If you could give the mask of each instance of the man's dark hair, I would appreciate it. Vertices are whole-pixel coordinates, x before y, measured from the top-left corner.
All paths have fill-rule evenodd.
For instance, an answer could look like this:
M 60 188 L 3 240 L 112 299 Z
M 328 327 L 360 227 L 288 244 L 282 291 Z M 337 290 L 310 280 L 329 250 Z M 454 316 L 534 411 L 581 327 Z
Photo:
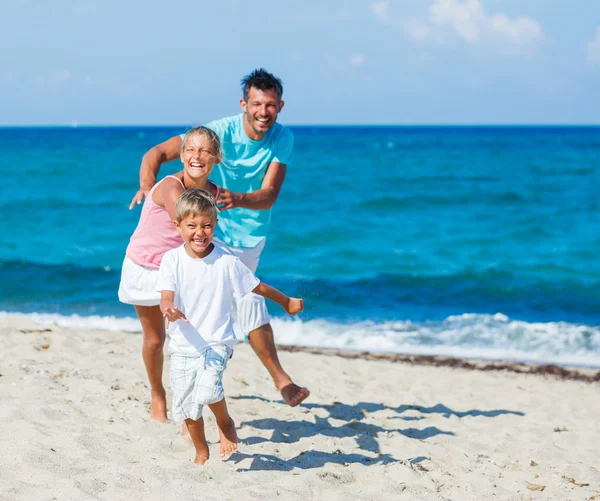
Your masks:
M 273 89 L 275 89 L 278 94 L 280 100 L 283 93 L 283 84 L 281 80 L 262 68 L 256 69 L 244 77 L 241 81 L 243 92 L 243 98 L 247 102 L 250 89 L 252 87 L 262 91 Z

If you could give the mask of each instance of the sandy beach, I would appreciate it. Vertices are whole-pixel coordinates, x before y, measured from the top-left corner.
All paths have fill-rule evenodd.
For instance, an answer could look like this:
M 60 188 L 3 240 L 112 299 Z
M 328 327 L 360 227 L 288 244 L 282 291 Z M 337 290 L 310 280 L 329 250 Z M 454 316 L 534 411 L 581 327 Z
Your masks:
M 148 420 L 148 388 L 140 354 L 141 334 L 64 328 L 6 316 L 0 325 L 2 356 L 0 360 L 0 499 L 4 501 L 31 499 L 171 500 L 191 499 L 214 500 L 271 499 L 377 500 L 398 499 L 443 500 L 600 500 L 600 425 L 600 383 L 518 372 L 416 364 L 390 358 L 357 356 L 350 358 L 319 350 L 281 351 L 282 363 L 297 380 L 311 389 L 311 397 L 297 409 L 285 406 L 249 346 L 238 345 L 226 373 L 225 388 L 230 411 L 237 424 L 240 443 L 239 452 L 222 462 L 218 456 L 218 434 L 213 420 L 205 414 L 212 457 L 204 467 L 193 464 L 193 447 L 180 433 L 180 423 L 159 424 Z M 594 378 L 594 371 L 581 372 Z

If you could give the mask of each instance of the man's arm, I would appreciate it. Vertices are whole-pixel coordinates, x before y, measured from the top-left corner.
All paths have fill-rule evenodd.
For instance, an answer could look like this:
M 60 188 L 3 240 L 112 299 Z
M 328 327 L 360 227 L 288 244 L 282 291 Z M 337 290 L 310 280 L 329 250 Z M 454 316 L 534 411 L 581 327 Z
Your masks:
M 266 210 L 271 208 L 275 203 L 277 199 L 286 175 L 286 165 L 278 162 L 271 162 L 267 170 L 260 189 L 250 193 L 235 193 L 222 188 L 219 200 L 217 201 L 220 210 L 236 208 L 247 208 L 257 210 Z
M 180 136 L 175 136 L 170 139 L 153 147 L 143 156 L 140 168 L 140 188 L 134 197 L 128 209 L 132 209 L 136 204 L 141 204 L 154 184 L 161 165 L 164 163 L 174 160 L 180 156 L 181 140 Z

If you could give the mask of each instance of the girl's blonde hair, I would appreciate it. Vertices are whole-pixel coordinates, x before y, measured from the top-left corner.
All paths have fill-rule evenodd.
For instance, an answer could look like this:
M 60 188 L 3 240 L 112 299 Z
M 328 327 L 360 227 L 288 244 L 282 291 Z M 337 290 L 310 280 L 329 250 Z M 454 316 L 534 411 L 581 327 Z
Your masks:
M 197 134 L 203 136 L 207 138 L 211 146 L 211 151 L 214 156 L 219 158 L 222 156 L 220 139 L 216 133 L 211 129 L 207 127 L 203 126 L 197 126 L 187 131 L 184 136 L 182 142 L 181 147 L 181 151 L 183 152 L 187 139 L 192 136 Z

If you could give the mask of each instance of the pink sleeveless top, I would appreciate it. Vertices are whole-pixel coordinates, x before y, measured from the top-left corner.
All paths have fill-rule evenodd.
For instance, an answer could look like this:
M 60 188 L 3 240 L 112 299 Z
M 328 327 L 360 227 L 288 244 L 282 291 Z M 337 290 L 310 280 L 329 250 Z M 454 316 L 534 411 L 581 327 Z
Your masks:
M 147 195 L 141 212 L 140 219 L 126 250 L 126 254 L 135 264 L 150 268 L 158 269 L 163 256 L 168 251 L 183 244 L 182 239 L 166 209 L 154 203 L 152 197 L 154 190 L 168 177 L 175 178 L 185 188 L 180 180 L 174 176 L 167 176 L 154 186 Z M 219 198 L 220 190 L 218 186 L 215 199 Z

